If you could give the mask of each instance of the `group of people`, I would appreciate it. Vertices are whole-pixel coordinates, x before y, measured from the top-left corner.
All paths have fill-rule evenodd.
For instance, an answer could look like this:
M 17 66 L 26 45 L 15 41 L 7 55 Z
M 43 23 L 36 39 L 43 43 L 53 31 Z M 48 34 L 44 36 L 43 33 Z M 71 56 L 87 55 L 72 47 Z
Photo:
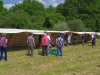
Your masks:
M 7 40 L 6 35 L 7 34 L 3 33 L 1 38 L 0 39 L 0 60 L 2 60 L 3 59 L 3 55 L 4 53 L 4 60 L 7 61 Z
M 63 40 L 65 40 L 66 44 L 68 46 L 72 44 L 72 40 L 74 45 L 76 45 L 77 44 L 77 34 L 73 34 L 73 36 L 72 36 L 72 33 L 64 34 L 62 32 L 61 37 L 63 38 Z M 96 36 L 94 34 L 91 35 L 91 40 L 93 41 L 91 42 L 93 47 L 95 47 L 96 44 Z M 83 46 L 84 46 L 85 43 L 84 42 L 85 42 L 86 37 L 84 36 L 84 34 L 80 34 L 80 37 L 81 37 L 81 42 Z M 62 37 L 63 36 L 63 37 Z M 65 38 L 64 38 L 65 37 Z
M 76 45 L 77 43 L 77 34 L 73 34 L 73 35 L 72 37 L 72 33 L 68 33 L 68 34 L 61 33 L 60 37 L 61 35 L 61 37 L 64 41 L 67 46 L 71 45 L 72 44 Z M 85 39 L 84 34 L 81 34 L 80 36 L 82 41 L 82 45 L 84 45 L 84 41 Z
M 41 42 L 42 52 L 42 56 L 46 56 L 44 55 L 48 56 L 51 46 L 52 43 L 53 45 L 53 42 L 51 40 L 51 35 L 52 34 L 48 33 L 45 32 L 42 37 Z M 62 56 L 62 49 L 65 43 L 65 37 L 66 35 L 62 33 L 57 35 L 59 36 L 57 37 L 55 42 L 57 51 L 56 55 L 58 56 Z M 35 43 L 34 38 L 32 33 L 29 33 L 29 35 L 27 39 L 28 47 L 28 55 L 34 56 L 32 55 L 34 55 L 34 51 Z M 67 39 L 66 41 L 67 45 L 71 45 L 72 43 L 72 33 L 68 33 L 70 34 L 67 34 L 66 40 Z M 96 40 L 96 36 L 94 35 L 92 35 L 91 39 L 92 37 L 92 46 L 95 46 Z M 82 45 L 84 46 L 85 37 L 84 34 L 81 34 L 80 37 L 81 37 Z M 75 46 L 76 45 L 76 41 L 77 35 L 75 34 L 73 38 L 74 42 Z
M 45 56 L 46 55 L 47 57 L 51 48 L 51 44 L 53 44 L 53 42 L 51 40 L 51 35 L 52 34 L 48 33 L 45 32 L 42 37 L 41 43 L 42 51 L 42 56 Z M 8 51 L 7 46 L 7 38 L 5 33 L 3 33 L 1 38 L 0 39 L 0 59 L 1 61 L 4 57 L 5 62 L 6 60 L 7 62 L 7 49 Z M 30 56 L 34 56 L 34 47 L 36 46 L 35 43 L 34 37 L 32 33 L 29 33 L 28 36 L 27 41 L 28 47 L 28 51 L 27 55 Z M 57 37 L 55 42 L 57 51 L 56 55 L 58 56 L 62 56 L 62 49 L 64 45 L 64 35 L 62 34 L 58 34 L 58 37 Z M 94 35 L 91 36 L 92 40 L 92 46 L 95 46 L 96 44 L 96 36 Z M 70 45 L 71 44 L 71 40 L 72 34 L 68 34 L 67 39 L 67 44 Z M 83 33 L 81 36 L 80 34 L 82 41 L 82 45 L 84 45 L 84 40 L 85 38 Z M 76 36 L 75 34 L 74 40 L 74 44 L 76 44 Z M 3 53 L 4 55 L 4 56 L 3 58 Z
M 42 43 L 41 41 L 42 52 L 42 56 L 46 56 L 44 55 L 48 56 L 49 52 L 51 48 L 51 44 L 53 44 L 53 42 L 51 40 L 51 35 L 52 34 L 48 33 L 45 32 L 42 37 L 42 41 L 41 39 Z M 34 56 L 34 51 L 35 43 L 34 38 L 32 33 L 29 33 L 29 35 L 27 39 L 28 49 L 28 54 L 26 55 L 33 56 Z M 56 40 L 57 53 L 57 57 L 58 55 L 62 56 L 62 48 L 64 44 L 64 42 L 59 33 L 58 36 Z

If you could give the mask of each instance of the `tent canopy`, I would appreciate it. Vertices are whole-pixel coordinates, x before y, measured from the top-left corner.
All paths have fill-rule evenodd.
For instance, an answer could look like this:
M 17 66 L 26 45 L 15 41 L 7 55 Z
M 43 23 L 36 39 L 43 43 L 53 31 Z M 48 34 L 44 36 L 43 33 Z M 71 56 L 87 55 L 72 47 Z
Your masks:
M 92 32 L 81 32 L 67 31 L 54 31 L 40 30 L 35 30 L 21 29 L 14 29 L 0 28 L 0 38 L 2 34 L 2 33 L 6 33 L 7 35 L 8 40 L 8 44 L 9 46 L 16 45 L 27 45 L 27 42 L 26 42 L 28 35 L 27 37 L 27 33 L 31 33 L 30 32 L 34 34 L 35 41 L 36 45 L 40 45 L 41 41 L 40 37 L 41 38 L 43 37 L 41 36 L 45 33 L 43 32 L 51 33 L 51 37 L 54 42 L 55 42 L 56 39 L 58 34 L 63 33 L 65 34 L 72 33 L 72 37 L 74 37 L 74 34 L 77 34 L 77 40 L 81 41 L 79 40 L 81 40 L 80 34 L 84 34 L 85 38 L 85 41 L 87 41 L 91 40 L 91 35 L 93 34 L 100 35 L 100 33 Z

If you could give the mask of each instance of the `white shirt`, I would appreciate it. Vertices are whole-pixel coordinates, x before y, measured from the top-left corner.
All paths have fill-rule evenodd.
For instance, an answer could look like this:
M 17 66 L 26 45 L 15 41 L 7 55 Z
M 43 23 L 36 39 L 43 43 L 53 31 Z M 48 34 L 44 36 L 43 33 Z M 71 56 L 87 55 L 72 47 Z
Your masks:
M 47 36 L 50 42 L 51 39 L 49 35 L 47 35 Z

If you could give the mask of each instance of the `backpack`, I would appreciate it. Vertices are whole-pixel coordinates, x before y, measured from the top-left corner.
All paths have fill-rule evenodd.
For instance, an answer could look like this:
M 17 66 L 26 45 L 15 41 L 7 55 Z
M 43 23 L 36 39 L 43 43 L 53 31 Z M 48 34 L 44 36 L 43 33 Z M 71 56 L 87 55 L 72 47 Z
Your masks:
M 61 39 L 57 39 L 57 47 L 62 47 L 62 39 L 60 38 Z

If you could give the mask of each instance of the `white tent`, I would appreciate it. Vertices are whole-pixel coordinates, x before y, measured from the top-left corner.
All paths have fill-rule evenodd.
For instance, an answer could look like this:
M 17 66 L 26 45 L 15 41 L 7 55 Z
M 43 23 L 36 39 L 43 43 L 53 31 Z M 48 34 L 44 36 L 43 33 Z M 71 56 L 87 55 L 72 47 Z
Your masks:
M 80 34 L 84 34 L 85 36 L 85 41 L 87 41 L 91 40 L 91 34 L 93 34 L 100 35 L 100 33 L 92 32 L 81 32 L 67 31 L 53 31 L 39 30 L 35 30 L 21 29 L 14 29 L 0 28 L 0 38 L 2 34 L 2 33 L 6 33 L 7 34 L 8 42 L 8 46 L 24 45 L 27 45 L 27 41 L 26 43 L 27 39 L 27 33 L 31 33 L 30 32 L 34 34 L 35 41 L 36 45 L 40 45 L 41 41 L 40 40 L 40 36 L 42 38 L 41 34 L 42 36 L 44 32 L 45 32 L 49 33 L 47 32 L 51 33 L 51 36 L 53 37 L 51 37 L 54 42 L 55 42 L 56 39 L 58 34 L 61 33 L 67 34 L 68 33 L 72 33 L 72 37 L 75 35 L 73 34 L 77 34 L 77 40 L 81 41 L 79 40 L 81 40 Z

